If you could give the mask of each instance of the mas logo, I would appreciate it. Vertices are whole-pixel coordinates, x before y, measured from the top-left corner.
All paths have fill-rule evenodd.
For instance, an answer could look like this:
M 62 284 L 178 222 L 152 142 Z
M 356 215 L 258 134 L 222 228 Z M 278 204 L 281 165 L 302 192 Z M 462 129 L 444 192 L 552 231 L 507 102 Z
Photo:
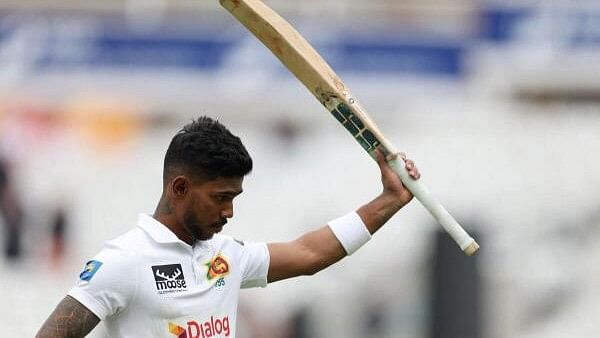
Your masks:
M 152 266 L 152 270 L 158 292 L 160 294 L 185 291 L 187 287 L 186 283 L 182 269 L 181 264 L 171 264 L 167 265 Z
M 220 253 L 217 256 L 213 257 L 210 261 L 205 264 L 208 268 L 207 275 L 207 279 L 210 281 L 214 279 L 220 279 L 225 276 L 229 273 L 229 264 L 226 258 Z
M 94 275 L 96 273 L 103 263 L 99 261 L 93 260 L 89 260 L 86 264 L 83 271 L 80 273 L 79 278 L 82 280 L 86 281 L 90 281 Z
M 222 337 L 230 337 L 231 331 L 228 315 L 221 318 L 216 318 L 212 316 L 204 322 L 199 322 L 195 320 L 188 320 L 185 328 L 175 323 L 169 322 L 168 327 L 169 333 L 170 333 L 178 338 L 199 338 Z

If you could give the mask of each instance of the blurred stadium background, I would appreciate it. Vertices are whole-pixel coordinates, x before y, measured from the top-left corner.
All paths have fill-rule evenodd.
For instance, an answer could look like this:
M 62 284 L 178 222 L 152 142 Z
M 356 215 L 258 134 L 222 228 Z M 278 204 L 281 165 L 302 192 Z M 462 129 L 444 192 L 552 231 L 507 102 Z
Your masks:
M 430 189 L 465 226 L 476 235 L 483 248 L 475 259 L 461 256 L 418 203 L 411 203 L 354 256 L 321 273 L 242 292 L 237 337 L 354 338 L 530 338 L 599 337 L 600 267 L 600 138 L 600 3 L 593 1 L 371 0 L 319 1 L 273 0 L 266 2 L 290 20 L 330 62 L 392 141 L 416 160 Z M 133 228 L 138 212 L 152 212 L 161 192 L 162 158 L 169 140 L 179 127 L 202 113 L 218 118 L 244 139 L 256 163 L 236 206 L 236 215 L 224 232 L 239 238 L 258 241 L 286 241 L 368 201 L 380 191 L 378 169 L 338 124 L 276 60 L 214 1 L 168 0 L 47 1 L 1 0 L 0 7 L 0 189 L 2 196 L 2 258 L 0 262 L 0 321 L 3 337 L 32 336 L 74 282 L 84 262 L 99 250 L 103 242 Z M 105 337 L 101 324 L 91 336 Z

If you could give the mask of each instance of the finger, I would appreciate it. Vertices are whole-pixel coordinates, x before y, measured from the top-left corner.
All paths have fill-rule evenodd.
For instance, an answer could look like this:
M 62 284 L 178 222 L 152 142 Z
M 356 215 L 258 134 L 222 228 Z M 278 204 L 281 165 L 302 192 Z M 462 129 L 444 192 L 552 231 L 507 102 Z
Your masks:
M 417 170 L 410 170 L 412 171 L 408 171 L 409 175 L 413 180 L 417 180 L 419 179 L 421 175 L 419 171 Z
M 383 154 L 380 148 L 376 148 L 375 151 L 376 155 L 376 159 L 379 161 L 383 156 Z
M 394 158 L 392 159 L 396 159 L 398 154 L 389 154 L 386 156 L 382 148 L 378 147 L 376 150 L 376 155 L 378 164 L 380 168 L 381 174 L 382 176 L 386 176 L 392 173 L 396 174 L 395 173 L 391 167 L 389 166 L 388 161 L 390 161 L 390 157 Z
M 409 159 L 405 159 L 405 168 L 409 171 L 414 169 L 415 167 L 414 161 L 413 161 Z
M 381 166 L 385 164 L 386 163 L 385 156 L 381 148 L 377 148 L 375 151 L 376 153 L 376 157 L 377 163 Z
M 405 161 L 407 157 L 406 158 L 406 153 L 402 152 L 400 152 L 396 155 L 398 155 L 403 159 L 401 160 Z
M 409 174 L 411 178 L 415 179 L 413 180 L 417 180 L 419 179 L 421 175 L 417 167 L 413 164 L 413 168 L 409 170 L 408 171 Z

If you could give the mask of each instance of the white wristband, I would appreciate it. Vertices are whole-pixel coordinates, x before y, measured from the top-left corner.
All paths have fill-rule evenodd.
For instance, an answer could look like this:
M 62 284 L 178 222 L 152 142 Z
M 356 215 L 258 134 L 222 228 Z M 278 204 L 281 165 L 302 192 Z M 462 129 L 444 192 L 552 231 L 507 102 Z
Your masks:
M 359 215 L 353 211 L 339 218 L 333 220 L 328 223 L 329 226 L 332 231 L 344 248 L 347 254 L 350 255 L 371 239 L 371 235 Z

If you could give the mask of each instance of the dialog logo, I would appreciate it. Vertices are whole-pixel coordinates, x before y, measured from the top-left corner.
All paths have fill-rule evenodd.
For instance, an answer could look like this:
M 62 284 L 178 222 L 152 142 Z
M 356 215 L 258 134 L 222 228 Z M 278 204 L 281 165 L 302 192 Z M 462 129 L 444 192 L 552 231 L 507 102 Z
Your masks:
M 179 338 L 187 338 L 187 333 L 186 329 L 180 326 L 173 323 L 169 322 L 169 332 L 173 335 Z
M 181 264 L 171 264 L 167 265 L 152 266 L 152 270 L 158 292 L 160 294 L 185 291 L 187 288 L 186 283 L 182 269 Z
M 199 338 L 222 337 L 229 337 L 231 334 L 232 328 L 230 328 L 230 324 L 228 316 L 221 318 L 212 316 L 204 322 L 193 320 L 188 320 L 184 326 L 181 326 L 175 323 L 169 322 L 168 327 L 170 333 L 178 338 Z

